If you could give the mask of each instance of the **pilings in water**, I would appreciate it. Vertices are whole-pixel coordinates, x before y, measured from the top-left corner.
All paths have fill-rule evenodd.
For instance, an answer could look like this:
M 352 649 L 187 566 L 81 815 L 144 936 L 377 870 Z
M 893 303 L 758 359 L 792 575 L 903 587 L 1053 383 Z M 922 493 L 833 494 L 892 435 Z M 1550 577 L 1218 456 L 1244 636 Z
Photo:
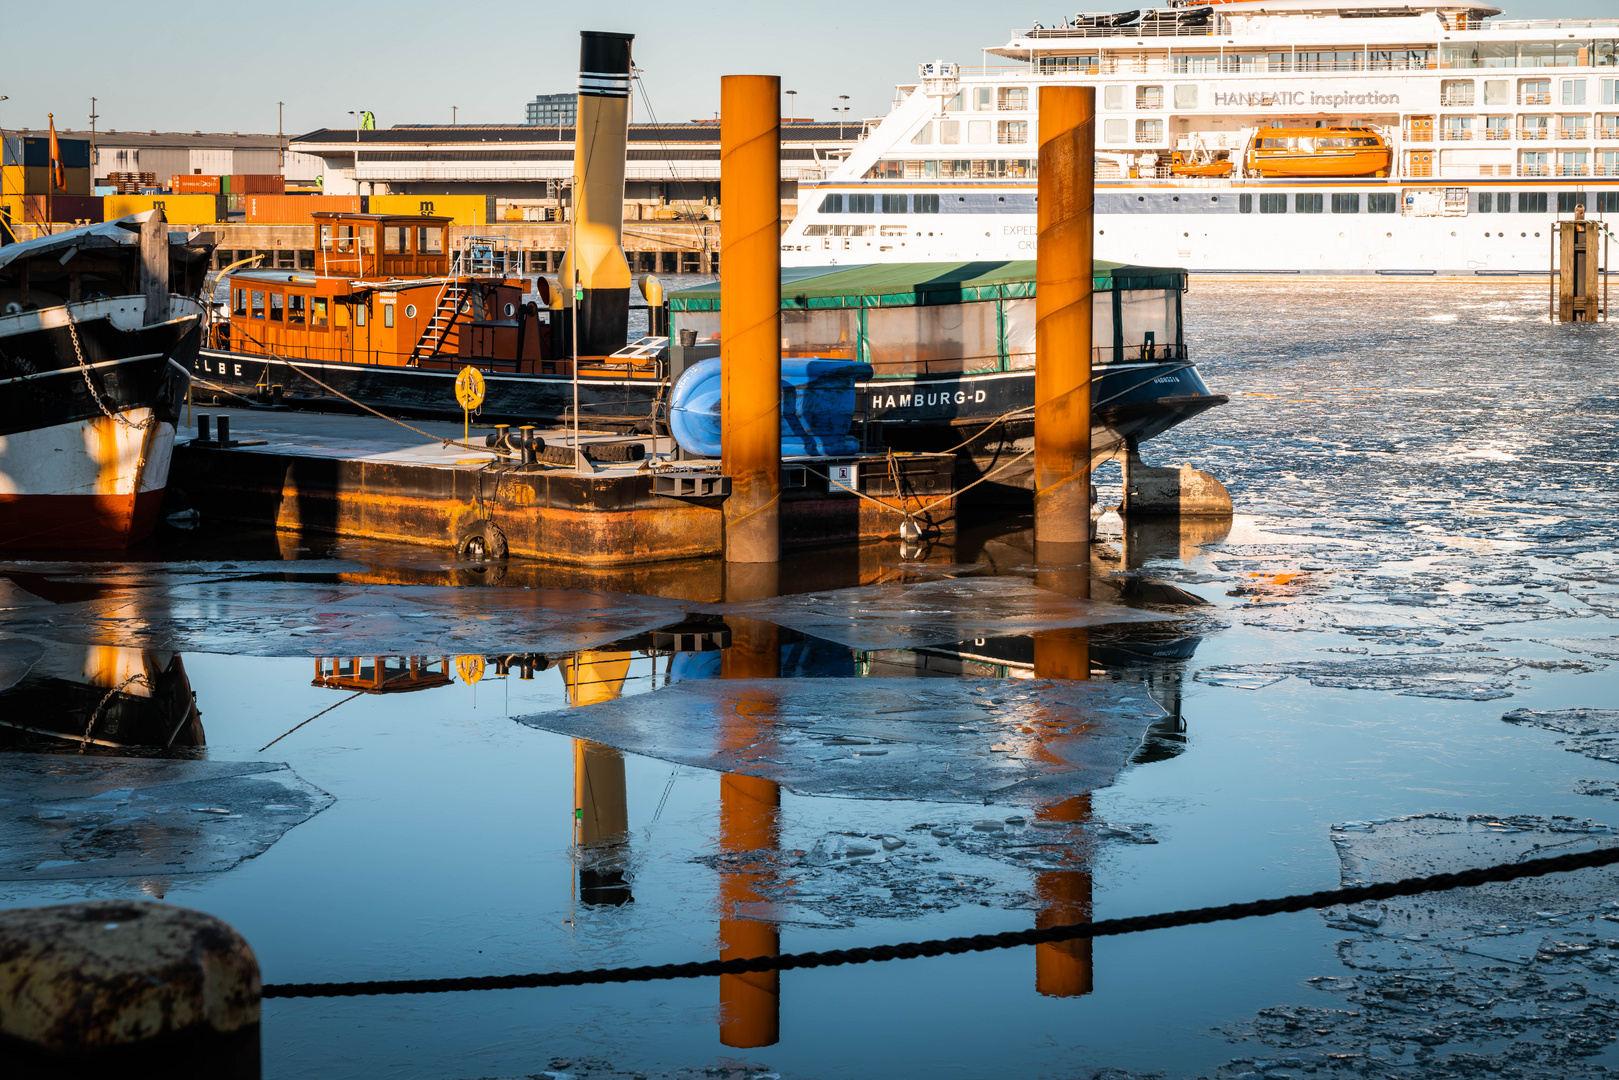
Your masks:
M 721 78 L 721 182 L 726 201 L 721 223 L 722 472 L 731 480 L 731 492 L 724 504 L 724 553 L 728 563 L 775 563 L 780 557 L 780 204 L 779 200 L 780 80 L 778 76 L 732 75 Z
M 1554 280 L 1551 301 L 1552 321 L 1607 321 L 1609 309 L 1607 280 L 1609 267 L 1608 250 L 1609 233 L 1603 222 L 1586 220 L 1583 205 L 1577 208 L 1574 220 L 1555 222 L 1552 258 Z
M 251 948 L 235 930 L 213 916 L 163 903 L 110 900 L 17 910 L 0 913 L 0 1056 L 6 1076 L 24 1080 L 77 1080 L 110 1076 L 218 1077 L 222 1080 L 256 1080 L 260 1075 L 260 970 Z
M 1040 88 L 1037 217 L 1034 456 L 1033 461 L 1035 534 L 1036 546 L 1087 543 L 1092 533 L 1090 486 L 1091 371 L 1094 211 L 1095 88 L 1050 86 Z

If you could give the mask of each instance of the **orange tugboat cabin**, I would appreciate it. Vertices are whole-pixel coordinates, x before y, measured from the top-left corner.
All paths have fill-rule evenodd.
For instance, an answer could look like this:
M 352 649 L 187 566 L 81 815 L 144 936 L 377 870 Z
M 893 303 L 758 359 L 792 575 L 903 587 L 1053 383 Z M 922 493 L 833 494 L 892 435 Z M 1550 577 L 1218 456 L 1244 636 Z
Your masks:
M 316 272 L 243 269 L 230 274 L 230 318 L 216 326 L 214 347 L 239 353 L 311 360 L 444 369 L 470 365 L 490 371 L 565 375 L 550 358 L 548 323 L 540 319 L 538 304 L 523 301 L 524 282 L 479 264 L 467 252 L 451 252 L 448 217 L 316 212 Z

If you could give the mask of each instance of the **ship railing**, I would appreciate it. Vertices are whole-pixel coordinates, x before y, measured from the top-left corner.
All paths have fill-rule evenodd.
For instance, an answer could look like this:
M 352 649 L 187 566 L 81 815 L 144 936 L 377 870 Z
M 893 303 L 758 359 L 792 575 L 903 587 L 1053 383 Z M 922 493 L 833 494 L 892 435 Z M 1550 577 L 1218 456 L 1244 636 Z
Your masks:
M 1520 164 L 1518 175 L 1524 177 L 1545 177 L 1550 175 L 1549 166 L 1542 164 L 1526 164 Z
M 1165 137 L 1163 131 L 1138 131 L 1135 135 L 1135 142 L 1138 144 L 1159 144 L 1164 142 Z
M 1484 135 L 1485 140 L 1510 140 L 1512 137 L 1512 129 L 1504 127 L 1485 128 Z
M 1471 128 L 1447 128 L 1441 129 L 1440 137 L 1442 141 L 1471 141 L 1474 136 Z
M 1433 132 L 1429 129 L 1407 129 L 1404 133 L 1405 142 L 1429 142 L 1433 141 Z
M 1412 163 L 1407 170 L 1407 175 L 1414 178 L 1430 178 L 1434 176 L 1434 170 L 1432 164 L 1422 163 Z
M 1589 137 L 1589 130 L 1585 127 L 1559 127 L 1556 139 L 1566 141 L 1586 141 Z
M 1026 97 L 1015 97 L 997 100 L 997 111 L 1029 112 L 1030 104 Z
M 1041 27 L 1014 31 L 1014 36 L 1031 39 L 1092 38 L 1120 37 L 1135 38 L 1160 37 L 1213 37 L 1219 30 L 1220 19 L 1212 19 L 1195 27 L 1176 24 L 1164 26 L 1144 26 L 1139 24 L 1123 26 L 1080 26 L 1047 28 Z
M 1519 140 L 1547 140 L 1549 128 L 1540 127 L 1538 128 L 1520 128 L 1518 134 Z
M 464 237 L 452 258 L 451 277 L 488 277 L 522 272 L 522 252 L 516 241 L 504 236 L 473 236 Z
M 1551 105 L 1551 94 L 1547 92 L 1518 92 L 1517 97 L 1517 103 L 1521 105 Z
M 1029 141 L 1027 129 L 1019 132 L 997 132 L 997 144 L 1004 145 L 1026 145 Z
M 1590 167 L 1584 163 L 1559 163 L 1556 167 L 1556 176 L 1587 176 Z
M 1473 94 L 1441 94 L 1441 107 L 1473 107 L 1475 103 Z
M 1592 174 L 1595 176 L 1619 176 L 1619 163 L 1603 164 L 1605 163 L 1598 163 L 1592 167 Z
M 1604 126 L 1596 129 L 1596 138 L 1602 140 L 1614 140 L 1619 139 L 1619 127 L 1608 127 Z

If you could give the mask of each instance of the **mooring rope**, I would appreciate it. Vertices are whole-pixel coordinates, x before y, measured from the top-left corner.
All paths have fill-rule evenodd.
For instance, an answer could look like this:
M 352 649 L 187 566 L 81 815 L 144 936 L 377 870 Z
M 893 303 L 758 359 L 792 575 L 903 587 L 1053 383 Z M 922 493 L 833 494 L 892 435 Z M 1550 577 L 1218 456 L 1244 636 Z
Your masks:
M 1619 845 L 1607 848 L 1375 884 L 1353 886 L 1287 897 L 1046 928 L 867 947 L 685 963 L 494 976 L 322 983 L 268 984 L 261 989 L 263 998 L 295 998 L 388 995 L 571 986 L 694 978 L 767 971 L 839 966 L 869 962 L 953 955 L 1103 937 L 1375 901 L 1619 864 Z

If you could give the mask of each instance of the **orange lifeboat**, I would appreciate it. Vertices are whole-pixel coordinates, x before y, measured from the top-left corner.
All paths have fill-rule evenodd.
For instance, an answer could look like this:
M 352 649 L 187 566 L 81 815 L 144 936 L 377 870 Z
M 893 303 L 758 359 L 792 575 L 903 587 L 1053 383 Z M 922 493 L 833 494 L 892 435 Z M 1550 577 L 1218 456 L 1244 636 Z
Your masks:
M 1252 174 L 1265 178 L 1388 176 L 1392 160 L 1392 148 L 1380 133 L 1370 128 L 1263 128 L 1256 133 L 1247 153 L 1246 168 Z
M 1172 155 L 1170 170 L 1172 176 L 1197 177 L 1223 177 L 1230 175 L 1234 164 L 1228 156 L 1212 157 L 1202 160 L 1190 158 L 1178 151 Z

